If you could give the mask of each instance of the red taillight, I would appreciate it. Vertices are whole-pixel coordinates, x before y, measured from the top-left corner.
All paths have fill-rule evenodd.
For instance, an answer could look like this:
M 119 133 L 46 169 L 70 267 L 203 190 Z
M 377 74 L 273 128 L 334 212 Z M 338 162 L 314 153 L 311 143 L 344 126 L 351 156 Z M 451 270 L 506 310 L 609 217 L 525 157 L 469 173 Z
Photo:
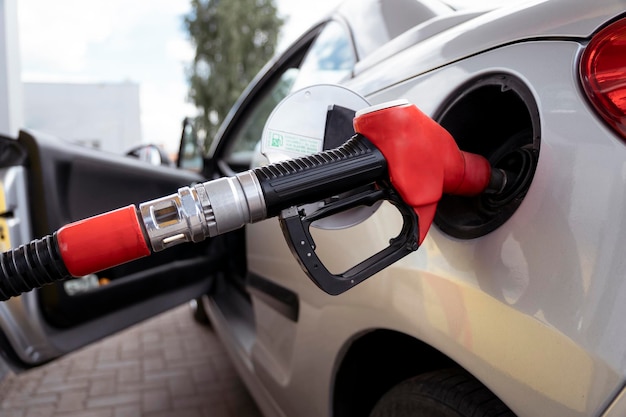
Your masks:
M 583 87 L 591 102 L 600 114 L 622 137 L 626 138 L 626 19 L 622 19 L 606 27 L 594 36 L 584 51 L 581 61 L 581 76 Z

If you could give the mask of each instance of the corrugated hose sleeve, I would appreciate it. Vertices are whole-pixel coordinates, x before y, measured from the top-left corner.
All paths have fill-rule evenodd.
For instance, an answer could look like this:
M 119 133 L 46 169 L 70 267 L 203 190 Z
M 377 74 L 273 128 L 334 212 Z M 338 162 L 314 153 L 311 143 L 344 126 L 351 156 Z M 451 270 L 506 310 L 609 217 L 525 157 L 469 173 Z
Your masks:
M 2 277 L 0 277 L 0 300 L 3 301 L 20 294 L 53 282 L 69 278 L 69 274 L 60 255 L 55 235 L 49 235 L 41 239 L 34 240 L 29 243 L 9 251 L 0 254 L 0 264 Z

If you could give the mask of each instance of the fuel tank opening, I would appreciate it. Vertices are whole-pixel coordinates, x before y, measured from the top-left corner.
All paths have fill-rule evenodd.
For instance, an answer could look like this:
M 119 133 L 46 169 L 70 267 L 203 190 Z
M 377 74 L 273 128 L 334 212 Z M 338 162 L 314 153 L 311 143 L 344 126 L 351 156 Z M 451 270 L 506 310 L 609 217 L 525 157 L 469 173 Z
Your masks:
M 434 117 L 438 122 L 452 134 L 461 150 L 479 154 L 487 158 L 494 170 L 501 170 L 507 180 L 502 190 L 488 192 L 475 197 L 464 197 L 444 195 L 439 204 L 434 223 L 442 231 L 456 238 L 471 239 L 488 234 L 506 222 L 520 205 L 530 187 L 538 161 L 541 137 L 538 108 L 530 91 L 523 82 L 510 74 L 490 74 L 476 79 L 457 90 Z

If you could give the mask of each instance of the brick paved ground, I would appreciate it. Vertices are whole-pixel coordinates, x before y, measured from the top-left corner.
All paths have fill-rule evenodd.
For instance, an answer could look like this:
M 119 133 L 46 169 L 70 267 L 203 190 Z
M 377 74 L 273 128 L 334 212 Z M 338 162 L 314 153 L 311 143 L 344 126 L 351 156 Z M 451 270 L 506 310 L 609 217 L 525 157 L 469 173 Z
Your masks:
M 260 413 L 237 375 L 223 348 L 210 329 L 193 322 L 189 306 L 185 305 L 67 356 L 43 367 L 17 375 L 9 374 L 0 385 L 0 417 L 32 417 L 36 416 L 69 417 L 128 417 L 135 416 L 160 417 L 164 416 L 197 417 L 261 417 Z

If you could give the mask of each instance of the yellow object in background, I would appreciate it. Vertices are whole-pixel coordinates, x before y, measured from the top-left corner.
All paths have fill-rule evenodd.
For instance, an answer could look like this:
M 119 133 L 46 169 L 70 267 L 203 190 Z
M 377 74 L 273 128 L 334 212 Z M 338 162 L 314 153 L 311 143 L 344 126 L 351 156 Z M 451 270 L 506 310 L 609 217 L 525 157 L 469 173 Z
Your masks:
M 6 218 L 0 217 L 0 251 L 6 251 L 12 248 L 9 236 L 9 232 L 8 225 Z M 0 216 L 1 216 L 7 212 L 7 208 L 6 204 L 4 188 L 2 184 L 0 184 Z
M 0 214 L 3 214 L 7 212 L 7 207 L 6 203 L 5 196 L 4 188 L 2 184 L 0 184 Z
M 9 233 L 8 224 L 6 219 L 0 216 L 0 251 L 6 251 L 12 248 L 10 240 Z M 2 197 L 2 203 L 4 200 Z

